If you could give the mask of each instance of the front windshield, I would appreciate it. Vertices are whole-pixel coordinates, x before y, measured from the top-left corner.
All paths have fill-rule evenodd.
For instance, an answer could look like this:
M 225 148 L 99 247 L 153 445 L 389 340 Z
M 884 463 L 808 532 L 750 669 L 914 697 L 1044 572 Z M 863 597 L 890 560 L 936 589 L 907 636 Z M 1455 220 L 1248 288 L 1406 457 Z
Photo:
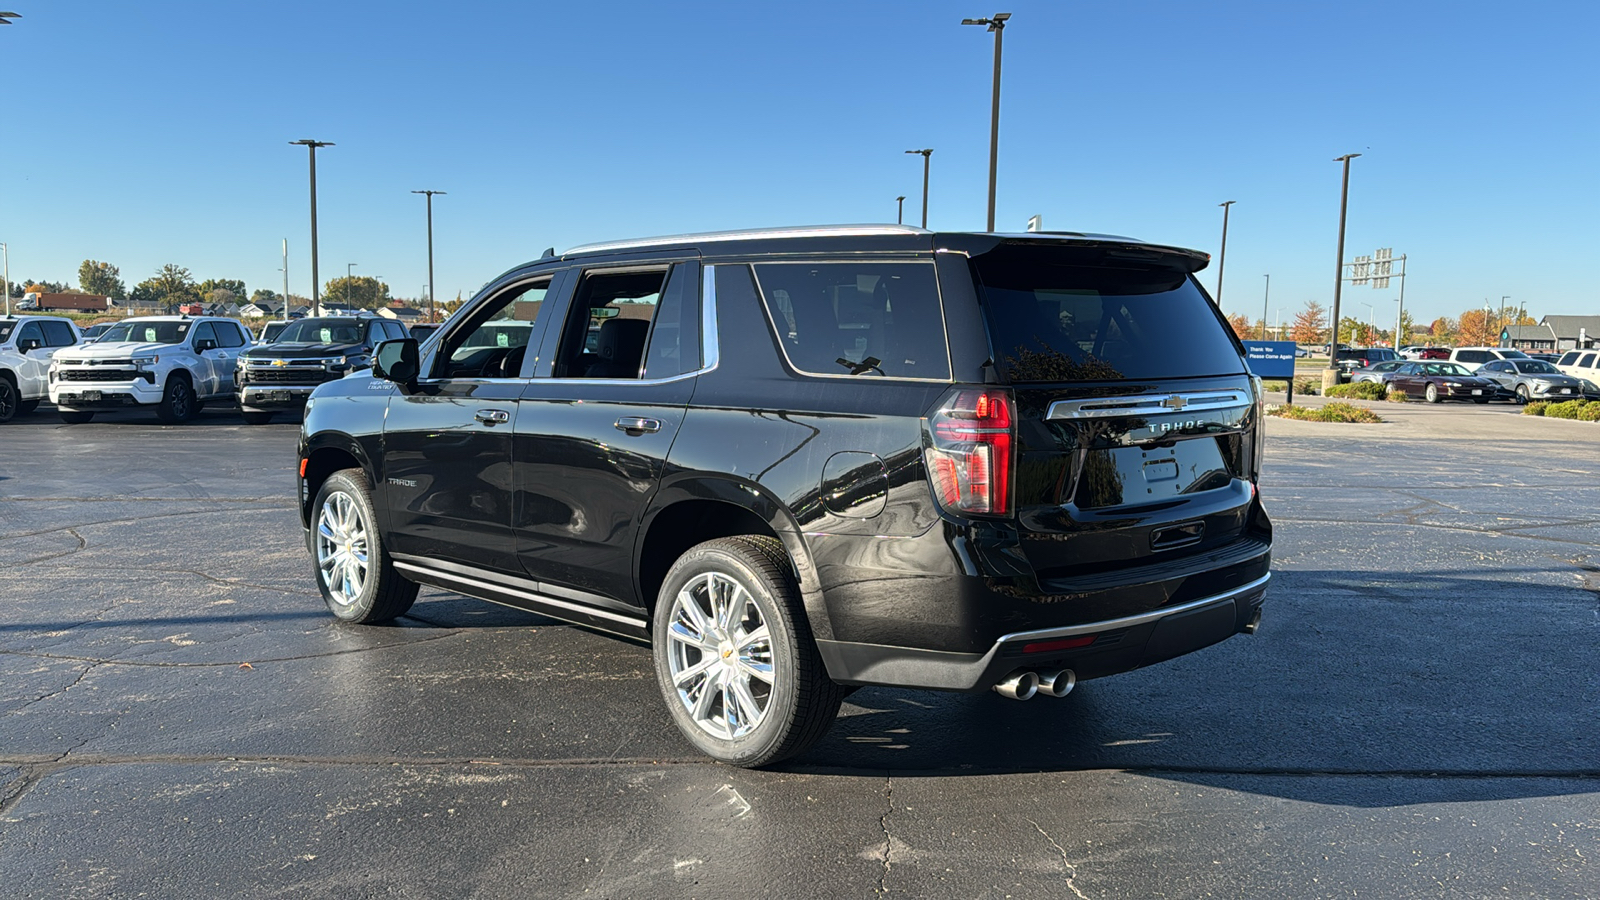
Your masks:
M 362 339 L 363 323 L 352 319 L 330 318 L 315 318 L 296 321 L 283 330 L 274 343 L 329 344 L 350 344 L 359 343 Z
M 1437 363 L 1424 366 L 1422 371 L 1427 375 L 1464 377 L 1473 375 L 1471 371 L 1458 364 L 1452 363 Z
M 99 340 L 104 343 L 127 342 L 168 344 L 182 344 L 187 337 L 192 323 L 188 321 L 165 320 L 161 321 L 144 321 L 134 320 L 113 325 Z
M 1516 368 L 1523 374 L 1560 374 L 1559 370 L 1549 363 L 1535 360 L 1536 361 L 1520 362 L 1515 364 Z

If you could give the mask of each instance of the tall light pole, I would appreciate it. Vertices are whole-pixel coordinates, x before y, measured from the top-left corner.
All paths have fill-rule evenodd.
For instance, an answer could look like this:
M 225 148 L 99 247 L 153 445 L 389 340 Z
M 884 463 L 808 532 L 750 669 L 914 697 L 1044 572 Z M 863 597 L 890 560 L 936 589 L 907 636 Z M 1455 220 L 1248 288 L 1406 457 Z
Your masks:
M 987 223 L 986 231 L 991 232 L 995 231 L 998 133 L 1003 32 L 1007 20 L 1011 17 L 1011 13 L 997 13 L 991 17 L 979 19 L 963 19 L 961 24 L 987 26 L 987 30 L 995 35 L 994 48 L 994 66 L 992 86 L 992 104 Z
M 1266 340 L 1267 332 L 1267 326 L 1266 326 L 1268 306 L 1268 298 L 1270 294 L 1270 274 L 1264 274 L 1265 284 L 1263 302 L 1263 312 L 1261 334 L 1262 332 L 1262 340 Z
M 353 280 L 352 273 L 355 263 L 347 263 L 347 279 L 345 287 L 345 302 L 347 306 L 352 305 L 352 301 L 354 293 Z
M 907 150 L 905 154 L 918 154 L 924 157 L 924 168 L 921 227 L 927 229 L 929 177 L 929 171 L 932 148 L 923 149 Z
M 1324 371 L 1323 384 L 1325 389 L 1339 384 L 1339 371 L 1337 367 L 1337 351 L 1340 305 L 1344 263 L 1343 258 L 1345 235 L 1350 161 L 1362 154 L 1347 154 L 1333 160 L 1343 163 L 1343 178 L 1342 183 L 1337 251 L 1335 289 L 1332 311 L 1332 322 L 1329 367 Z
M 903 205 L 905 198 L 904 194 L 896 197 L 897 205 L 897 224 L 903 224 Z
M 10 296 L 9 271 L 9 262 L 8 247 L 6 243 L 0 241 L 0 256 L 3 256 L 3 288 L 5 300 L 5 308 L 7 318 L 11 315 Z
M 285 237 L 282 241 L 283 266 L 282 270 L 284 274 L 283 281 L 284 292 L 283 297 L 283 302 L 286 316 L 289 303 L 289 276 L 288 263 L 287 240 Z
M 300 145 L 308 147 L 310 164 L 310 177 L 311 248 L 312 316 L 320 316 L 320 301 L 318 260 L 317 215 L 316 163 L 316 151 L 318 147 L 333 146 L 333 142 L 326 142 L 310 139 L 288 142 L 292 145 Z
M 1395 299 L 1398 305 L 1397 311 L 1396 326 L 1394 336 L 1393 348 L 1398 355 L 1401 347 L 1401 331 L 1403 319 L 1403 297 Z
M 1224 218 L 1218 264 L 1218 282 L 1215 300 L 1218 308 L 1222 309 L 1223 277 L 1225 262 L 1227 231 L 1230 208 L 1236 201 L 1229 200 L 1218 205 L 1224 209 Z
M 427 213 L 428 274 L 429 322 L 434 321 L 435 310 L 434 305 L 434 259 L 431 208 L 432 197 L 437 194 L 443 195 L 447 192 L 432 190 L 413 190 L 412 193 L 426 195 Z
M 1367 306 L 1369 310 L 1369 329 L 1367 335 L 1367 345 L 1370 346 L 1373 336 L 1375 316 L 1375 308 L 1373 304 L 1361 301 L 1361 305 Z

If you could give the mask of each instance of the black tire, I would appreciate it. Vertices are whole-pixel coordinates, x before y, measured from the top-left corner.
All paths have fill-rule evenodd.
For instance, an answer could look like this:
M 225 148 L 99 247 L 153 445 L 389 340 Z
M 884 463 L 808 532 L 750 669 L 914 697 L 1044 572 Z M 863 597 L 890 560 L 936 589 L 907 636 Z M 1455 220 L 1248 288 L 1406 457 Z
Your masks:
M 1531 398 L 1530 393 L 1526 385 L 1518 385 L 1515 390 L 1515 402 L 1520 405 L 1524 405 L 1530 402 Z
M 242 412 L 241 414 L 244 421 L 247 425 L 255 426 L 269 424 L 274 414 L 270 412 Z
M 396 572 L 382 544 L 367 479 L 361 469 L 346 469 L 331 474 L 319 489 L 312 510 L 312 528 L 307 538 L 316 582 L 328 608 L 341 621 L 356 624 L 384 623 L 406 613 L 415 601 L 419 587 Z M 355 568 L 346 568 L 334 559 L 341 550 L 344 555 L 338 559 L 353 561 Z M 341 527 L 340 522 L 351 523 L 354 516 L 358 528 Z M 358 573 L 359 585 L 353 582 Z
M 676 561 L 665 578 L 653 614 L 653 658 L 659 686 L 673 721 L 696 748 L 721 762 L 743 767 L 766 766 L 795 756 L 814 746 L 836 719 L 842 697 L 841 688 L 829 679 L 815 644 L 782 543 L 769 536 L 739 536 L 708 541 L 691 548 Z M 744 676 L 744 697 L 756 703 L 755 724 L 745 733 L 734 734 L 738 708 L 743 702 L 732 687 L 719 687 L 716 671 L 739 679 L 736 661 L 717 668 L 714 656 L 695 648 L 720 639 L 721 659 L 731 659 L 751 622 L 767 630 L 767 638 L 745 644 L 750 659 L 770 660 L 771 684 L 759 685 L 760 676 Z M 716 586 L 741 588 L 748 602 L 739 601 L 738 622 L 730 615 L 725 630 L 708 624 L 692 639 L 694 624 L 680 610 L 680 604 L 694 603 L 703 618 L 715 605 L 698 605 Z M 710 659 L 714 668 L 701 678 L 686 680 L 683 694 L 674 683 L 673 668 L 691 669 Z M 689 704 L 703 711 L 704 725 Z
M 193 418 L 197 411 L 196 399 L 193 387 L 186 375 L 174 371 L 168 375 L 166 387 L 156 410 L 158 419 L 165 424 L 181 424 Z
M 61 420 L 67 424 L 82 424 L 91 421 L 94 417 L 94 412 L 88 411 L 82 411 L 64 410 L 58 409 L 58 414 Z
M 19 412 L 20 394 L 16 386 L 8 375 L 0 375 L 0 424 L 6 423 L 12 420 Z
M 1430 403 L 1440 403 L 1440 398 L 1438 389 L 1436 385 L 1430 383 L 1426 386 L 1425 393 L 1425 399 Z
M 17 405 L 17 415 L 27 415 L 36 411 L 42 401 L 38 399 L 20 401 Z

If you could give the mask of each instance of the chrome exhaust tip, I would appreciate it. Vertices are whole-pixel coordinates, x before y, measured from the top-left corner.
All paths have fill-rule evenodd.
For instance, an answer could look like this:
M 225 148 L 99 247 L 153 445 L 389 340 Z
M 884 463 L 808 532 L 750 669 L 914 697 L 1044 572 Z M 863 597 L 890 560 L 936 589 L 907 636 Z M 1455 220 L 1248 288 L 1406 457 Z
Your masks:
M 1242 633 L 1249 635 L 1255 634 L 1258 630 L 1262 616 L 1262 610 L 1258 607 L 1249 621 L 1242 629 Z
M 1039 683 L 1038 692 L 1042 695 L 1060 698 L 1068 695 L 1076 685 L 1076 674 L 1071 670 L 1053 670 L 1039 673 Z
M 992 688 L 998 693 L 1005 697 L 1015 700 L 1029 700 L 1039 691 L 1040 679 L 1036 672 L 1025 670 L 1021 670 L 1008 676 Z

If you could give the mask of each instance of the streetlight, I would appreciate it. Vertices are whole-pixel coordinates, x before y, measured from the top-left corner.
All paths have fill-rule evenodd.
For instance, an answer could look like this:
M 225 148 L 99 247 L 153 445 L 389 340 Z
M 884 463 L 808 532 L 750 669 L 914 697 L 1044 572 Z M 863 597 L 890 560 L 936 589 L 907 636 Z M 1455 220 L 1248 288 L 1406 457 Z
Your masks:
M 1265 283 L 1263 305 L 1263 312 L 1261 334 L 1262 332 L 1262 340 L 1266 340 L 1267 328 L 1266 324 L 1268 307 L 1268 298 L 1270 294 L 1270 274 L 1264 274 Z
M 0 12 L 0 25 L 8 25 L 13 24 L 9 19 L 20 18 L 20 14 L 13 12 Z
M 317 147 L 333 146 L 333 142 L 326 142 L 309 139 L 303 139 L 298 141 L 288 142 L 292 145 L 306 146 L 309 152 L 311 233 L 312 316 L 320 316 L 320 300 L 318 264 L 317 213 L 316 166 L 316 151 Z
M 1373 304 L 1362 301 L 1360 305 L 1366 306 L 1369 310 L 1369 329 L 1366 338 L 1367 345 L 1370 346 L 1373 338 L 1375 311 Z
M 1343 163 L 1343 178 L 1341 192 L 1340 215 L 1337 250 L 1335 289 L 1332 312 L 1332 341 L 1328 368 L 1323 372 L 1323 389 L 1339 384 L 1339 371 L 1337 367 L 1337 352 L 1340 303 L 1344 264 L 1343 260 L 1350 161 L 1362 154 L 1347 154 L 1333 160 Z
M 1216 304 L 1220 310 L 1222 306 L 1223 278 L 1225 260 L 1227 231 L 1230 208 L 1236 201 L 1230 200 L 1218 205 L 1224 209 L 1224 218 L 1218 264 L 1218 282 L 1216 294 Z
M 927 229 L 929 170 L 931 153 L 935 151 L 931 148 L 924 149 L 906 150 L 905 154 L 918 154 L 924 157 L 924 171 L 922 205 L 922 218 L 921 227 Z
M 1403 296 L 1395 299 L 1398 305 L 1393 347 L 1398 355 L 1401 348 L 1401 335 L 1403 316 Z
M 897 224 L 903 224 L 903 203 L 906 198 L 903 194 L 896 197 L 897 205 Z
M 9 260 L 8 247 L 6 243 L 0 241 L 0 256 L 3 256 L 4 261 L 3 270 L 3 288 L 5 299 L 6 316 L 10 317 L 11 313 L 10 300 L 9 267 Z
M 987 232 L 995 231 L 998 133 L 1003 30 L 1007 21 L 1011 17 L 1011 13 L 998 13 L 989 18 L 961 20 L 963 25 L 987 26 L 987 30 L 995 35 L 994 68 L 992 86 L 991 142 L 990 151 Z
M 432 190 L 413 190 L 412 193 L 426 195 L 427 211 L 428 267 L 428 276 L 429 322 L 434 320 L 434 263 L 431 210 L 432 197 L 437 194 L 442 195 L 447 192 Z

